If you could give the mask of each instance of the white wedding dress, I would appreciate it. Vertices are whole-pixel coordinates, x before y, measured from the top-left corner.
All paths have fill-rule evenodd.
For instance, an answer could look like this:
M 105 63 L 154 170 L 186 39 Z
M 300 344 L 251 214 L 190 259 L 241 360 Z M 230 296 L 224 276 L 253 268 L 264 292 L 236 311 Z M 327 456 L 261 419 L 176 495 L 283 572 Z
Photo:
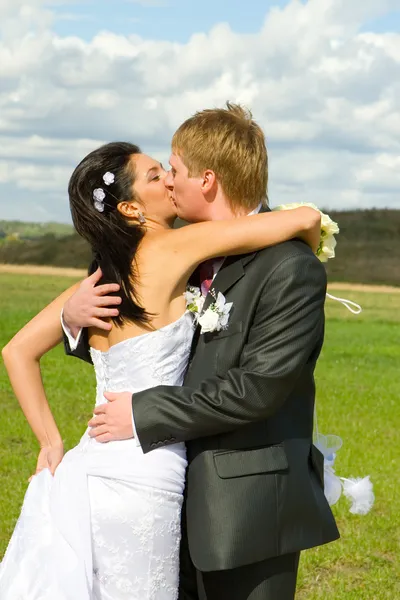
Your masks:
M 184 443 L 157 448 L 145 455 L 135 439 L 102 444 L 89 437 L 87 430 L 78 445 L 66 454 L 53 477 L 47 469 L 33 478 L 28 488 L 21 513 L 0 568 L 0 600 L 172 600 L 178 598 L 180 518 L 187 462 Z M 182 385 L 188 361 L 194 329 L 192 314 L 187 311 L 180 319 L 159 330 L 122 341 L 105 352 L 91 349 L 97 381 L 96 405 L 105 402 L 103 391 L 138 391 L 160 385 Z M 71 405 L 71 419 L 75 409 Z

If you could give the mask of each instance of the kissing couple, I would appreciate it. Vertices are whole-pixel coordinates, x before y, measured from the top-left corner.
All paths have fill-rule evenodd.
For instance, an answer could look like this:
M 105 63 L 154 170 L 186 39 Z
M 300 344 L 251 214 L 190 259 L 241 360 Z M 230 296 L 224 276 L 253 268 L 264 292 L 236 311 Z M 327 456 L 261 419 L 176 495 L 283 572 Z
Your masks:
M 338 530 L 324 493 L 322 453 L 312 444 L 315 393 L 314 372 L 324 339 L 325 269 L 315 254 L 320 242 L 321 220 L 319 211 L 306 207 L 272 213 L 267 206 L 268 161 L 264 134 L 247 109 L 228 103 L 225 108 L 200 111 L 183 123 L 173 136 L 169 171 L 131 143 L 112 142 L 88 154 L 74 170 L 68 187 L 71 212 L 76 231 L 89 242 L 94 255 L 87 279 L 64 292 L 29 323 L 6 345 L 3 355 L 13 388 L 41 448 L 36 473 L 31 479 L 19 519 L 0 569 L 0 596 L 2 600 L 286 600 L 294 599 L 300 551 L 338 539 Z M 64 455 L 62 439 L 47 402 L 40 373 L 39 358 L 63 340 L 68 353 L 93 363 L 97 384 L 95 413 L 78 445 Z M 81 412 L 77 387 L 70 419 Z M 191 223 L 185 227 L 172 228 L 177 216 Z

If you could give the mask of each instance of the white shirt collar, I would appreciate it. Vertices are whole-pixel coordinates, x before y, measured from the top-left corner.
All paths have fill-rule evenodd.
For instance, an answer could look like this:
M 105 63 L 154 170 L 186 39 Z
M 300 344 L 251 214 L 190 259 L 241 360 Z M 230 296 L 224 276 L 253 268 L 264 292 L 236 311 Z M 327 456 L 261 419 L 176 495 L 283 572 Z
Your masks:
M 259 205 L 252 211 L 246 216 L 249 216 L 254 215 L 259 213 L 262 207 L 262 201 L 260 201 Z

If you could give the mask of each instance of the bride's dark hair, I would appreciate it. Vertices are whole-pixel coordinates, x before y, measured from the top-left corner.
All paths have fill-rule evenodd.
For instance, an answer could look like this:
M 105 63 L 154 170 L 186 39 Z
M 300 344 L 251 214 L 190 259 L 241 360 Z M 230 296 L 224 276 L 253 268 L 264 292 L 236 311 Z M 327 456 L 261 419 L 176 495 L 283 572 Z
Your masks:
M 90 243 L 94 257 L 88 271 L 91 275 L 99 266 L 104 274 L 99 284 L 112 282 L 120 284 L 120 290 L 117 294 L 123 299 L 119 309 L 119 316 L 112 318 L 117 325 L 122 325 L 126 321 L 148 322 L 149 316 L 139 303 L 134 291 L 135 275 L 133 265 L 136 251 L 145 233 L 144 228 L 139 224 L 129 223 L 117 209 L 119 202 L 140 201 L 139 197 L 135 196 L 133 187 L 136 176 L 132 155 L 142 153 L 138 146 L 124 142 L 114 142 L 105 145 L 87 155 L 74 170 L 70 180 L 68 189 L 72 219 L 77 232 Z M 104 194 L 104 199 L 96 204 L 102 211 L 95 207 L 94 190 L 101 190 L 100 199 Z M 109 177 L 106 184 L 103 178 L 106 173 Z

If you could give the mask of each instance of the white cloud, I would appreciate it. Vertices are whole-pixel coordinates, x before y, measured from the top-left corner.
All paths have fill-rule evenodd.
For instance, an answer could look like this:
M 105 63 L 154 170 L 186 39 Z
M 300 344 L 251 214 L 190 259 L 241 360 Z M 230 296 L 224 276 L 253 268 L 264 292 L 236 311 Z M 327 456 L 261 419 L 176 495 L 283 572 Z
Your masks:
M 44 0 L 32 0 L 28 6 L 22 1 L 3 0 L 0 9 L 0 203 L 2 216 L 12 218 L 18 208 L 8 201 L 11 189 L 19 196 L 18 211 L 34 202 L 36 214 L 48 214 L 50 218 L 67 219 L 66 187 L 69 173 L 82 156 L 104 140 L 129 139 L 165 160 L 171 135 L 182 120 L 198 109 L 221 105 L 228 99 L 248 104 L 266 132 L 270 153 L 271 203 L 310 200 L 326 207 L 400 206 L 399 189 L 400 119 L 400 34 L 359 33 L 361 26 L 370 19 L 400 6 L 400 0 L 365 0 L 361 3 L 338 0 L 309 0 L 306 4 L 293 0 L 283 9 L 271 9 L 256 35 L 235 34 L 226 24 L 216 25 L 210 32 L 196 34 L 185 44 L 143 39 L 137 36 L 124 36 L 103 30 L 88 42 L 76 37 L 58 37 L 52 30 L 54 15 Z
M 93 16 L 87 14 L 65 13 L 58 13 L 56 16 L 56 20 L 61 21 L 73 21 L 77 22 L 88 21 L 92 21 L 94 20 Z

